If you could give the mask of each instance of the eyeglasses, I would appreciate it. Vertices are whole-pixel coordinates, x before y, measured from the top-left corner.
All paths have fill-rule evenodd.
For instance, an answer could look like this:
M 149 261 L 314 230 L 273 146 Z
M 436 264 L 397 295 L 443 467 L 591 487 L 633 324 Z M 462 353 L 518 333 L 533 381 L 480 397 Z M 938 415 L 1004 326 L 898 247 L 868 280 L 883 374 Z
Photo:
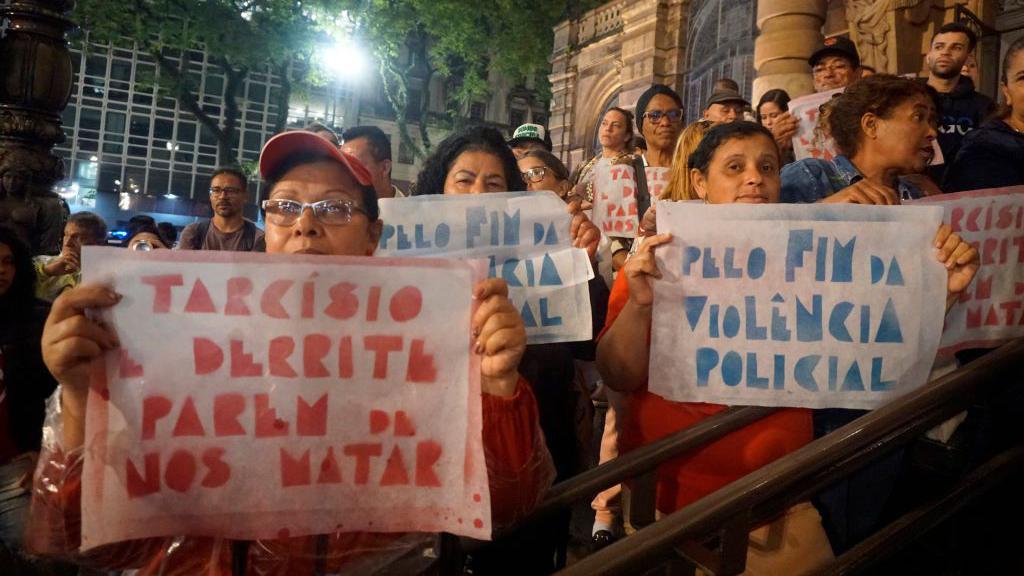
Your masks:
M 243 189 L 238 187 L 211 187 L 209 191 L 211 196 L 236 195 L 240 195 L 243 191 Z
M 365 213 L 365 211 L 349 200 L 328 199 L 313 203 L 304 203 L 292 200 L 282 199 L 263 200 L 261 205 L 267 216 L 267 221 L 275 225 L 284 226 L 291 226 L 297 221 L 306 208 L 311 209 L 315 218 L 324 225 L 332 226 L 350 224 L 354 213 Z
M 548 168 L 543 166 L 539 166 L 527 170 L 521 173 L 524 180 L 531 183 L 539 183 L 544 179 Z
M 682 111 L 679 109 L 667 110 L 669 111 L 655 110 L 645 112 L 644 116 L 653 123 L 657 124 L 664 118 L 668 119 L 670 123 L 674 123 L 679 122 L 682 118 Z
M 813 67 L 812 71 L 814 76 L 819 76 L 824 74 L 827 72 L 846 71 L 851 69 L 851 66 L 845 62 L 835 62 L 828 64 L 819 64 Z

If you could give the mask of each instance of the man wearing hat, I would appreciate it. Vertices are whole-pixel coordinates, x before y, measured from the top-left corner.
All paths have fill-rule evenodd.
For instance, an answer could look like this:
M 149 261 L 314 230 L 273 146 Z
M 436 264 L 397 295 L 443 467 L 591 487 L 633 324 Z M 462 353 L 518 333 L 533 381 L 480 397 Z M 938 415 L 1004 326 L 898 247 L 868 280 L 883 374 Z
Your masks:
M 809 61 L 812 70 L 813 80 L 816 93 L 845 87 L 860 77 L 860 59 L 855 44 L 848 38 L 841 36 L 825 38 L 823 45 L 810 56 Z
M 517 159 L 521 158 L 524 154 L 531 150 L 537 149 L 541 149 L 551 152 L 553 148 L 552 142 L 550 136 L 544 127 L 538 124 L 527 123 L 517 127 L 508 143 Z
M 737 90 L 723 89 L 713 93 L 708 100 L 704 112 L 704 119 L 717 123 L 729 123 L 744 119 L 744 112 L 750 105 Z

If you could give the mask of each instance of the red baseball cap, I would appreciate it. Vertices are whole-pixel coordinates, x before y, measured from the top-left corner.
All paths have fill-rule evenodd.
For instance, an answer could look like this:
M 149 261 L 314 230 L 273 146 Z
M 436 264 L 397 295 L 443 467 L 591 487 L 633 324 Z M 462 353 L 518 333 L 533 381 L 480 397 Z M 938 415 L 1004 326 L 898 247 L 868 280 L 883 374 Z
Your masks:
M 327 158 L 339 162 L 362 186 L 372 186 L 372 178 L 366 167 L 355 157 L 341 150 L 332 143 L 312 132 L 301 130 L 295 130 L 278 134 L 266 142 L 259 157 L 259 167 L 260 175 L 265 179 L 276 171 L 279 166 L 289 158 L 300 153 L 310 153 L 323 156 Z

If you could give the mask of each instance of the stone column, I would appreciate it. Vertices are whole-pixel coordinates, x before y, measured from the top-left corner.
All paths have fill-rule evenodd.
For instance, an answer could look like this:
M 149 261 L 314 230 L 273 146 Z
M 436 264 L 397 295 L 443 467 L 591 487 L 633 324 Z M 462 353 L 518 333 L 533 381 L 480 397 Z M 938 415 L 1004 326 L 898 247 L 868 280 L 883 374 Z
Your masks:
M 0 0 L 0 223 L 11 227 L 25 238 L 35 253 L 56 253 L 59 249 L 67 213 L 66 203 L 52 191 L 54 184 L 65 176 L 63 162 L 51 153 L 52 146 L 64 139 L 59 115 L 67 103 L 72 83 L 72 65 L 65 34 L 73 25 L 64 15 L 71 7 L 72 0 Z
M 753 83 L 753 99 L 755 104 L 762 94 L 771 89 L 780 88 L 786 90 L 793 98 L 814 92 L 813 81 L 807 59 L 823 41 L 822 28 L 826 16 L 827 0 L 758 0 L 757 23 L 759 34 L 755 41 L 754 62 L 757 75 Z
M 549 77 L 551 88 L 551 99 L 549 113 L 548 127 L 552 140 L 554 154 L 562 159 L 568 167 L 570 160 L 568 156 L 571 147 L 573 111 L 573 104 L 575 100 L 577 73 L 573 62 L 574 56 L 572 48 L 576 43 L 578 24 L 576 20 L 567 20 L 554 27 L 554 42 L 552 58 L 552 71 Z

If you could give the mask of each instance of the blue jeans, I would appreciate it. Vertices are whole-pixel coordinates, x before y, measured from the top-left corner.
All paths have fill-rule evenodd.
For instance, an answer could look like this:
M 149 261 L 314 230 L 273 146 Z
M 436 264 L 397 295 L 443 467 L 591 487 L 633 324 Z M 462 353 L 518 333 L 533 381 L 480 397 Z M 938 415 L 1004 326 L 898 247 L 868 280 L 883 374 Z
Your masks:
M 821 491 L 813 501 L 822 517 L 822 522 L 836 557 L 878 530 L 886 506 L 902 467 L 904 448 L 900 449 L 870 462 L 856 472 Z M 820 409 L 813 412 L 814 436 L 819 438 L 866 414 L 866 410 L 834 409 Z

